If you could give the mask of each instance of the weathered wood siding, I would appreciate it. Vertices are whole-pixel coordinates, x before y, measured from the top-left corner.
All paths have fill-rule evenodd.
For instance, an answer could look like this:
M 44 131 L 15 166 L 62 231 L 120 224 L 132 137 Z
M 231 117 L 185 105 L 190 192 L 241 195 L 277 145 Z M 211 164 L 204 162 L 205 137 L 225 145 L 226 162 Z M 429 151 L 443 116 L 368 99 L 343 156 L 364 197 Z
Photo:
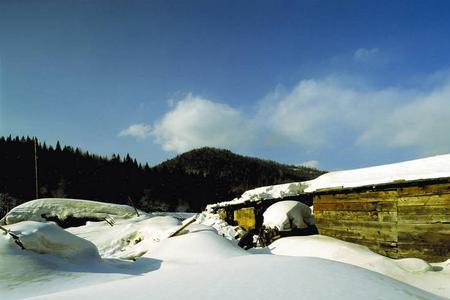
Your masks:
M 443 183 L 420 187 L 410 187 L 399 190 L 398 207 L 398 231 L 399 239 L 398 246 L 401 257 L 420 257 L 427 260 L 434 261 L 442 260 L 450 258 L 450 183 Z
M 375 252 L 394 258 L 417 257 L 430 261 L 442 261 L 450 258 L 450 183 L 427 183 L 421 182 L 416 185 L 401 187 L 388 186 L 379 190 L 352 190 L 330 191 L 319 193 L 314 196 L 314 212 L 319 233 L 367 246 Z

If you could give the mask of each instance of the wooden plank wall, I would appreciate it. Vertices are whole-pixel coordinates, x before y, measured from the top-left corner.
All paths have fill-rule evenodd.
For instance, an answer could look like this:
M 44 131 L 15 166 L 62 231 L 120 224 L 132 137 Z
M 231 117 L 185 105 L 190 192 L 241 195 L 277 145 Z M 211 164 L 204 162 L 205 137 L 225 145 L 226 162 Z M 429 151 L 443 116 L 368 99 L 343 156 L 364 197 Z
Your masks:
M 390 189 L 384 191 L 346 192 L 331 192 L 314 196 L 314 212 L 319 233 L 367 246 L 375 252 L 394 258 L 417 257 L 430 261 L 443 261 L 450 258 L 450 183 L 441 183 Z
M 450 183 L 445 183 L 441 184 L 437 184 L 399 189 L 397 202 L 398 210 L 398 246 L 400 257 L 419 257 L 428 261 L 443 261 L 450 258 Z
M 398 238 L 397 227 L 397 207 L 395 191 L 380 191 L 376 192 L 363 192 L 327 194 L 317 195 L 314 198 L 314 208 L 315 222 L 320 234 L 335 237 L 339 239 L 367 246 L 374 251 L 383 255 L 393 257 L 397 257 L 397 244 Z

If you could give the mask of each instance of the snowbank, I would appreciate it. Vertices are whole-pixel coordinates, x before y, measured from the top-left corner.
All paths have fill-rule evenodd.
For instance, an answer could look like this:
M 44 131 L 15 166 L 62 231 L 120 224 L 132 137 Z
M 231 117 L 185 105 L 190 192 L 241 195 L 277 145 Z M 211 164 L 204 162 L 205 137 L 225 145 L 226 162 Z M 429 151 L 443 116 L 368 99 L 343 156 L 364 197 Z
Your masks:
M 324 174 L 313 180 L 302 182 L 277 185 L 262 187 L 247 191 L 240 197 L 227 202 L 222 202 L 208 206 L 208 211 L 218 207 L 262 200 L 280 198 L 314 192 L 321 189 L 338 188 L 348 188 L 391 183 L 399 181 L 406 181 L 427 179 L 444 178 L 450 177 L 450 154 L 446 154 L 398 163 L 351 170 L 331 172 Z
M 23 299 L 34 295 L 36 299 L 149 299 L 235 299 L 363 299 L 439 299 L 433 295 L 380 274 L 354 266 L 321 258 L 301 257 L 290 257 L 278 255 L 255 255 L 247 252 L 215 233 L 214 229 L 203 224 L 192 224 L 186 228 L 184 235 L 168 238 L 168 233 L 179 227 L 179 220 L 169 217 L 156 217 L 142 216 L 118 221 L 113 227 L 101 222 L 89 222 L 84 226 L 67 229 L 73 234 L 90 240 L 102 249 L 101 254 L 120 257 L 120 252 L 131 253 L 146 252 L 134 262 L 103 258 L 99 260 L 97 255 L 90 252 L 91 245 L 74 252 L 72 257 L 79 256 L 86 259 L 76 260 L 63 258 L 58 256 L 59 247 L 48 247 L 46 251 L 55 255 L 44 255 L 22 250 L 4 235 L 0 237 L 0 294 L 6 299 Z M 417 274 L 417 281 L 408 281 L 419 286 L 419 279 L 431 272 L 429 265 L 414 260 L 388 264 L 378 258 L 376 254 L 370 252 L 372 256 L 364 254 L 364 247 L 342 242 L 344 246 L 336 250 L 336 243 L 327 243 L 322 239 L 318 245 L 312 245 L 309 251 L 325 257 L 334 253 L 333 260 L 342 260 L 345 256 L 349 261 L 353 258 L 366 268 L 370 266 L 379 272 L 384 268 L 386 275 L 391 268 L 398 278 L 404 273 L 411 278 L 410 274 Z M 79 245 L 79 240 L 73 242 L 71 234 L 51 223 L 24 222 L 6 226 L 24 237 L 26 247 L 35 244 L 37 249 L 48 246 L 47 242 L 40 243 L 37 232 L 48 230 L 50 244 Z M 298 243 L 288 237 L 270 245 L 272 253 L 296 255 L 307 253 L 305 247 L 308 243 Z M 446 283 L 439 279 L 425 281 L 427 285 L 434 286 L 428 290 L 439 292 L 439 288 L 446 290 L 450 274 L 446 273 Z M 139 242 L 127 242 L 132 232 L 138 232 L 143 239 Z M 284 245 L 281 241 L 290 241 L 294 244 Z M 67 252 L 62 250 L 63 256 L 67 257 Z M 82 241 L 83 246 L 90 242 Z M 26 236 L 35 236 L 27 240 Z
M 248 253 L 225 238 L 209 230 L 205 229 L 204 231 L 199 231 L 189 234 L 173 237 L 162 241 L 159 245 L 146 255 L 146 256 L 166 262 L 175 262 L 181 264 L 194 264 L 218 261 L 228 258 L 237 256 L 248 255 Z
M 383 275 L 350 265 L 317 258 L 301 257 L 286 257 L 270 255 L 245 255 L 203 264 L 163 269 L 140 276 L 128 279 L 32 298 L 50 300 L 56 299 L 75 300 L 81 299 L 88 300 L 93 299 L 97 300 L 128 299 L 140 300 L 149 299 L 182 299 L 187 300 L 210 299 L 245 299 L 249 300 L 272 299 L 296 300 L 301 299 L 386 299 L 439 299 L 438 297 Z
M 31 221 L 26 221 L 4 227 L 12 232 L 14 235 L 19 237 L 20 242 L 27 251 L 33 251 L 42 254 L 51 254 L 70 259 L 100 259 L 96 246 L 92 243 L 86 240 L 76 236 L 66 231 L 53 223 L 42 223 Z M 13 243 L 11 236 L 9 234 L 10 243 Z
M 130 219 L 117 221 L 112 227 L 104 222 L 88 222 L 85 226 L 69 228 L 67 230 L 74 234 L 92 242 L 99 250 L 100 255 L 104 258 L 134 259 L 143 255 L 148 251 L 157 246 L 160 241 L 168 237 L 168 235 L 180 226 L 181 221 L 176 218 L 169 216 L 160 216 L 152 217 L 145 215 L 146 216 L 136 217 Z
M 70 217 L 84 219 L 104 220 L 108 218 L 129 218 L 136 215 L 134 208 L 124 205 L 113 204 L 93 201 L 73 199 L 45 198 L 27 202 L 12 209 L 4 218 L 0 220 L 0 224 L 12 224 L 23 221 L 32 221 L 45 222 L 50 217 L 55 217 L 60 220 L 64 220 Z M 140 214 L 145 215 L 146 213 L 139 211 Z
M 375 253 L 363 246 L 320 235 L 314 235 L 312 236 L 300 236 L 281 238 L 272 243 L 268 248 L 272 254 L 281 255 L 315 257 L 327 259 L 357 266 L 380 273 L 444 297 L 450 298 L 450 259 L 447 263 L 435 264 L 431 265 L 421 259 L 413 258 L 394 260 Z
M 272 228 L 276 228 L 280 231 L 284 231 L 289 230 L 296 228 L 302 229 L 308 227 L 308 225 L 314 225 L 314 219 L 311 213 L 311 209 L 306 205 L 300 202 L 296 201 L 280 201 L 269 206 L 263 214 L 263 225 Z
M 108 259 L 100 259 L 94 245 L 65 231 L 52 223 L 40 223 L 29 221 L 5 226 L 19 236 L 26 249 L 22 250 L 13 240 L 10 235 L 4 235 L 0 233 L 0 299 L 15 300 L 33 296 L 49 294 L 54 292 L 93 285 L 108 281 L 123 279 L 149 272 L 160 267 L 160 261 L 148 259 L 139 262 L 123 261 Z

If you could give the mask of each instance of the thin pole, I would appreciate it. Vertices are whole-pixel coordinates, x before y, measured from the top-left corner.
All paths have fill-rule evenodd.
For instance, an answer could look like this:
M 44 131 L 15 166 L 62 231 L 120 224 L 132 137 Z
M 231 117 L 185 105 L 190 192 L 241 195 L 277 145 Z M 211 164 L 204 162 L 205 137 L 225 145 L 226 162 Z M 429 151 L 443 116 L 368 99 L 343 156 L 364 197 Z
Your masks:
M 138 218 L 139 216 L 139 214 L 137 208 L 135 207 L 133 202 L 130 196 L 128 196 L 128 199 L 129 203 L 134 209 L 137 216 Z
M 39 197 L 38 182 L 38 167 L 37 162 L 38 158 L 37 153 L 37 139 L 35 136 L 34 141 L 34 157 L 35 175 L 35 189 L 36 199 L 40 198 Z

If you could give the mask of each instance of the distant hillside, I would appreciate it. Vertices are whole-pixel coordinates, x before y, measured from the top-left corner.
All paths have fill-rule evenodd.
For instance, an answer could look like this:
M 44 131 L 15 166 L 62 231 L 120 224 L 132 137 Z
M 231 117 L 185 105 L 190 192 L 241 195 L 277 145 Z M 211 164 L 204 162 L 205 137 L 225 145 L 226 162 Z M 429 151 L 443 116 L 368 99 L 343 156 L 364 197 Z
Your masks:
M 177 156 L 155 167 L 156 170 L 176 170 L 190 174 L 200 175 L 205 178 L 209 177 L 214 179 L 215 182 L 228 185 L 226 190 L 235 196 L 242 193 L 250 188 L 287 182 L 308 180 L 315 178 L 325 172 L 323 172 L 312 168 L 286 165 L 272 161 L 238 155 L 228 150 L 205 147 L 205 148 L 196 149 Z
M 323 173 L 314 169 L 284 165 L 271 161 L 237 155 L 227 150 L 203 148 L 190 151 L 153 167 L 139 164 L 128 155 L 124 158 L 114 154 L 111 158 L 94 155 L 69 146 L 61 147 L 58 142 L 55 147 L 44 144 L 38 144 L 38 163 L 39 197 L 59 197 L 88 199 L 106 202 L 129 204 L 129 196 L 136 206 L 147 211 L 160 210 L 199 211 L 207 204 L 229 200 L 252 188 L 279 183 L 312 179 Z M 0 137 L 0 164 L 2 168 L 0 174 L 0 215 L 12 207 L 35 198 L 34 141 L 29 138 Z

